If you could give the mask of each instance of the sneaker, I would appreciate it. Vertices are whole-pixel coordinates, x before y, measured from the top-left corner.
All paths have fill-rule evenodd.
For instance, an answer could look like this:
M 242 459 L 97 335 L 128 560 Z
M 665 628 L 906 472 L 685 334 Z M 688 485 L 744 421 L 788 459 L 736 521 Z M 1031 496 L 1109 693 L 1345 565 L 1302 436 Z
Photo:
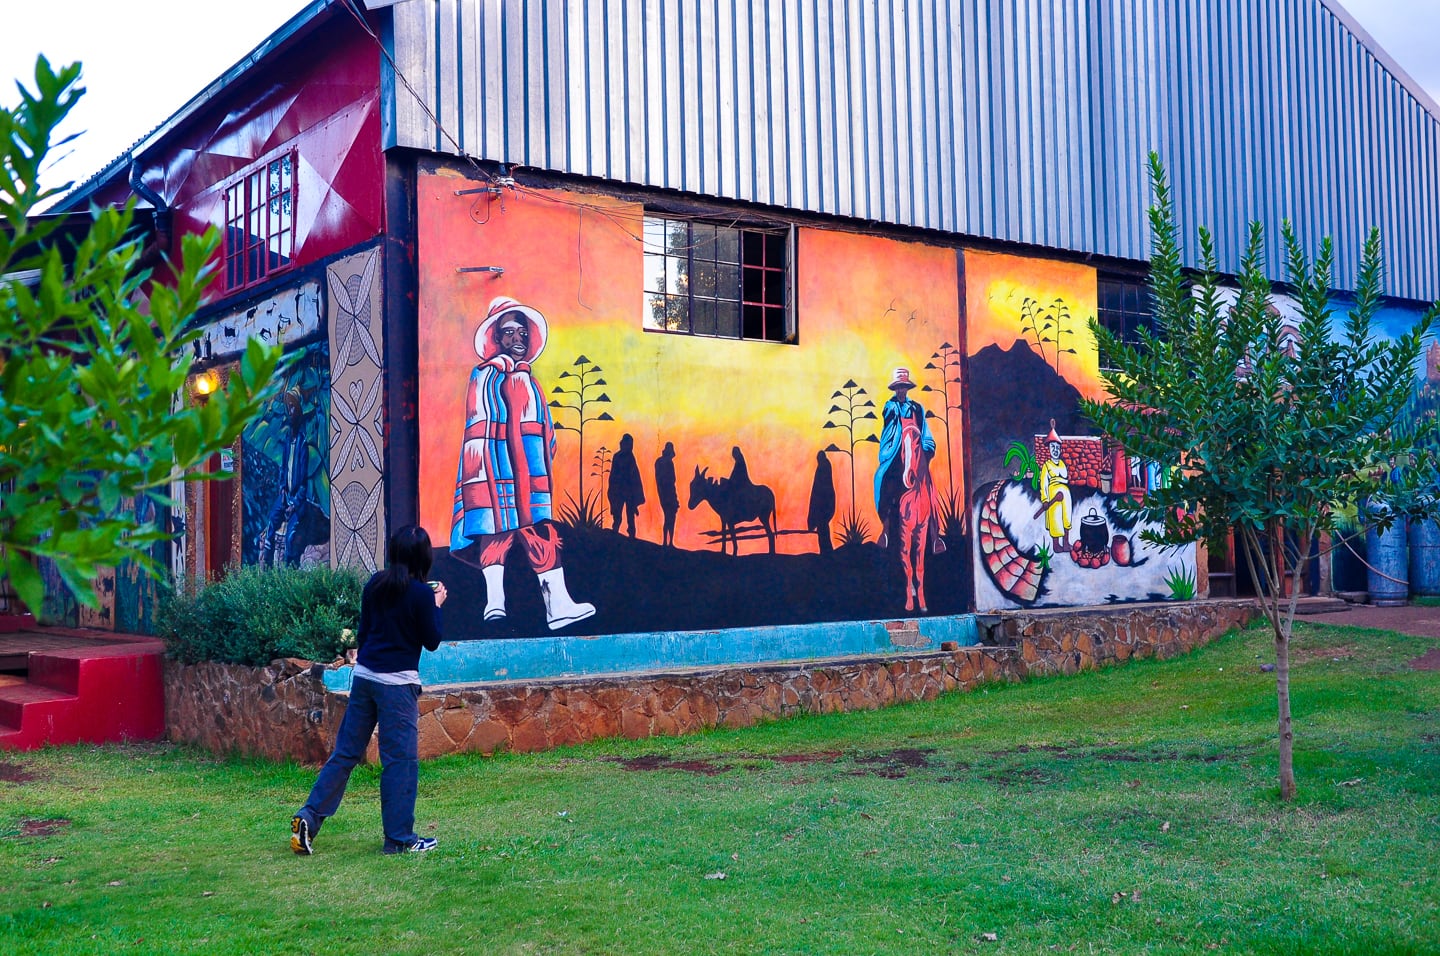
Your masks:
M 411 853 L 420 853 L 427 852 L 435 848 L 437 844 L 436 839 L 427 837 L 419 837 L 411 843 L 394 843 L 387 841 L 382 852 L 386 854 Z
M 311 827 L 308 819 L 301 814 L 293 815 L 291 823 L 292 833 L 290 844 L 292 851 L 297 854 L 308 855 L 313 854 Z

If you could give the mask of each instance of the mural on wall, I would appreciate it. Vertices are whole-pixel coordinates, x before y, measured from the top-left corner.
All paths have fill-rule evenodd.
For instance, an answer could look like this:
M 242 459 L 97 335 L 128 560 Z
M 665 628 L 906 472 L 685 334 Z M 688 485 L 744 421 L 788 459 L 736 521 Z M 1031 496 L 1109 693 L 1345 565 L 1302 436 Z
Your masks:
M 521 189 L 502 198 L 463 192 L 469 181 L 442 171 L 420 176 L 419 436 L 421 520 L 439 547 L 434 574 L 450 588 L 446 619 L 467 638 L 689 630 L 959 613 L 968 609 L 971 577 L 962 467 L 958 273 L 955 251 L 859 235 L 801 229 L 795 237 L 791 328 L 767 341 L 690 333 L 706 319 L 675 307 L 691 275 L 656 279 L 654 266 L 678 247 L 646 243 L 651 226 L 639 205 L 586 194 Z M 695 223 L 695 242 L 714 242 L 715 225 Z
M 1140 540 L 1141 527 L 1121 513 L 1118 504 L 1126 495 L 1138 499 L 1167 478 L 1154 464 L 1132 459 L 1097 433 L 1079 413 L 1079 398 L 1103 396 L 1096 346 L 1087 324 L 1096 311 L 1096 275 L 1091 267 L 1000 254 L 966 252 L 965 259 L 969 418 L 971 429 L 976 607 L 981 610 L 1015 607 L 1079 605 L 1194 598 L 1197 582 L 1194 545 L 1165 549 Z
M 1321 558 L 1310 565 L 1307 586 L 1311 594 L 1322 589 L 1321 563 L 1329 563 L 1329 587 L 1337 592 L 1366 592 L 1370 586 L 1366 526 L 1354 505 L 1339 514 L 1339 528 L 1328 551 L 1317 548 L 1314 557 Z M 1402 418 L 1418 419 L 1440 413 L 1440 344 L 1432 343 L 1417 364 L 1412 392 Z M 1392 340 L 1408 332 L 1424 313 L 1423 306 L 1391 301 L 1380 306 L 1373 324 L 1380 335 Z M 1272 291 L 1268 309 L 1282 320 L 1281 344 L 1292 355 L 1299 342 L 1302 319 L 1300 304 L 1289 295 Z M 1256 593 L 1256 583 L 1241 549 L 1231 548 L 1240 553 L 1227 555 L 1228 561 L 1212 558 L 1211 568 L 1227 563 L 1226 571 L 1234 573 L 1234 593 L 1245 595 Z M 1332 336 L 1342 336 L 1347 314 L 1356 306 L 1352 296 L 1336 292 L 1328 302 L 1333 312 Z M 1408 582 L 1412 593 L 1429 593 L 1437 587 L 1432 580 L 1432 571 L 1415 566 Z M 1440 531 L 1411 525 L 1410 535 L 1424 535 L 1423 547 L 1432 547 Z M 1232 286 L 1220 286 L 1217 291 L 1220 302 L 1232 306 L 1238 300 L 1239 290 Z M 1440 447 L 1431 451 L 1440 455 Z
M 329 564 L 330 520 L 330 491 L 326 435 L 330 400 L 328 346 L 324 339 L 310 342 L 290 364 L 279 394 L 264 413 L 244 429 L 241 441 L 243 516 L 241 560 L 244 565 L 306 567 Z
M 382 450 L 384 442 L 383 404 L 384 355 L 379 319 L 381 312 L 380 252 L 373 248 L 330 264 L 327 270 L 329 346 L 331 359 L 331 407 L 328 461 L 332 511 L 330 546 L 331 563 L 372 572 L 384 563 L 385 517 L 383 504 L 384 474 Z

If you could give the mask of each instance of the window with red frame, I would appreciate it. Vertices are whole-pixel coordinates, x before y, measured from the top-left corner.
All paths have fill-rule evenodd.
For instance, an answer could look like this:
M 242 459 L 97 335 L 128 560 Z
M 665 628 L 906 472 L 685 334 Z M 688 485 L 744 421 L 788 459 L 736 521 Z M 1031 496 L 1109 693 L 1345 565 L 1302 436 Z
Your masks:
M 647 215 L 644 220 L 645 329 L 650 330 L 762 341 L 793 343 L 797 340 L 793 310 L 789 307 L 792 235 L 790 229 L 756 228 Z
M 294 249 L 294 218 L 296 194 L 295 155 L 293 151 L 270 160 L 246 172 L 225 189 L 225 228 L 223 251 L 227 289 L 234 290 L 255 284 L 292 264 Z

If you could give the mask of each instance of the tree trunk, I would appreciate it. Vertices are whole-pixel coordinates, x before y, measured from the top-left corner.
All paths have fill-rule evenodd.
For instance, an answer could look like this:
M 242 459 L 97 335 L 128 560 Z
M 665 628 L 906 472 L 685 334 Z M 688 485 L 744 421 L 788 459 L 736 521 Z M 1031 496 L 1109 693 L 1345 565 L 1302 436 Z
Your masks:
M 1288 802 L 1294 798 L 1296 791 L 1293 763 L 1293 739 L 1291 717 L 1289 682 L 1290 657 L 1289 652 L 1289 627 L 1277 630 L 1275 642 L 1276 662 L 1276 680 L 1278 709 L 1280 799 Z

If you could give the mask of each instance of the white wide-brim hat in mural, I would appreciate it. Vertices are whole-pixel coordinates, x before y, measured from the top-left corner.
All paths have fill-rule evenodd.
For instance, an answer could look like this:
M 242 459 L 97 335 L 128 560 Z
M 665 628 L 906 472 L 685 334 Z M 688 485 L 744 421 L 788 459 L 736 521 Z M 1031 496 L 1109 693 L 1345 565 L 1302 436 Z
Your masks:
M 903 367 L 897 367 L 888 388 L 892 390 L 913 388 L 914 384 L 910 377 L 910 369 Z
M 477 354 L 483 361 L 498 353 L 498 331 L 497 324 L 502 316 L 514 312 L 520 313 L 530 322 L 531 330 L 528 353 L 525 360 L 532 361 L 543 351 L 548 335 L 548 324 L 542 313 L 507 296 L 500 296 L 491 301 L 485 318 L 475 333 L 474 347 Z

